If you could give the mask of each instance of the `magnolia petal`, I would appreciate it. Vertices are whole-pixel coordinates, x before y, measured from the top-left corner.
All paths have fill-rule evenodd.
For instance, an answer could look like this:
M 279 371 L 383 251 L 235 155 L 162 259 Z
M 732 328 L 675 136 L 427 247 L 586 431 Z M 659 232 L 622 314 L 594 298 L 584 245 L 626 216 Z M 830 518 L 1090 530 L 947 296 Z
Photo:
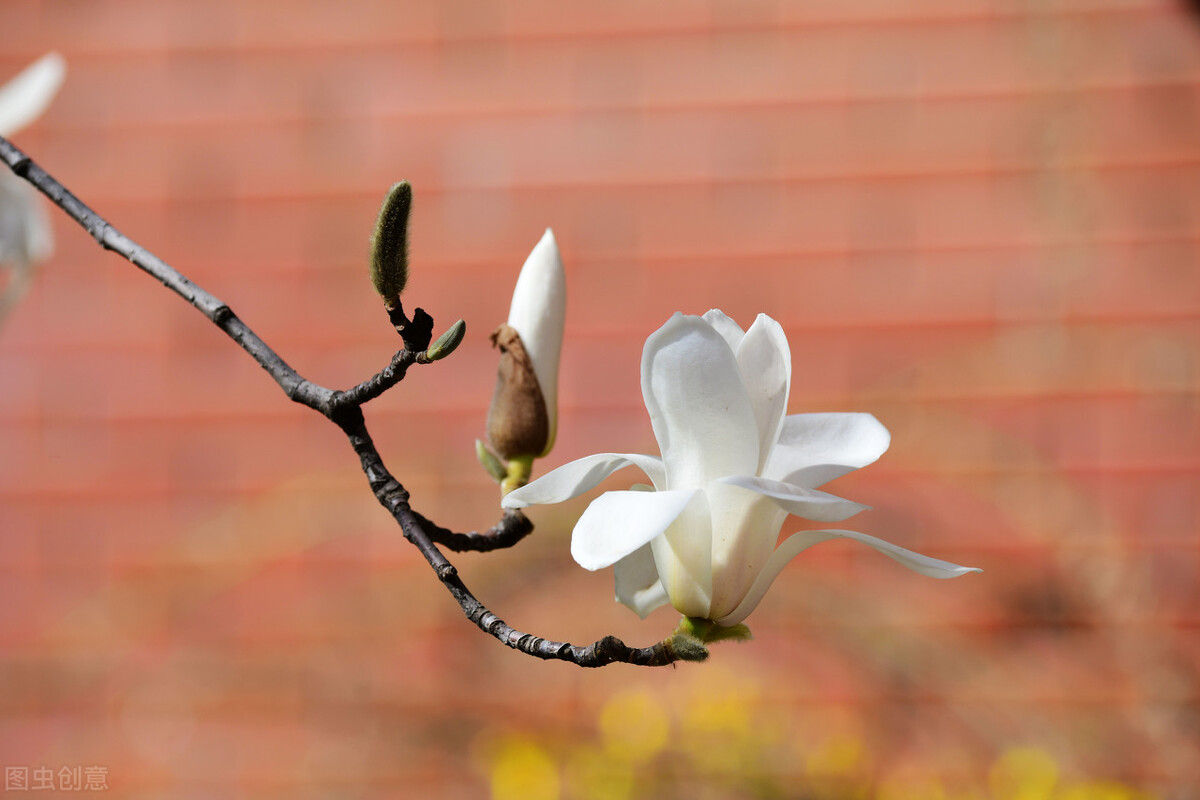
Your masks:
M 658 576 L 651 545 L 647 544 L 615 563 L 614 568 L 616 600 L 630 608 L 643 619 L 652 611 L 669 602 L 667 594 Z
M 756 474 L 764 467 L 777 440 L 786 413 L 791 377 L 791 357 L 786 335 L 777 321 L 760 313 L 735 350 L 738 367 L 753 409 L 759 432 L 759 459 Z
M 666 469 L 668 488 L 700 488 L 722 475 L 755 473 L 758 461 L 758 426 L 733 353 L 723 337 L 703 318 L 676 314 L 646 340 L 642 361 L 642 391 Z
M 748 591 L 774 551 L 787 512 L 766 496 L 720 480 L 709 484 L 705 490 L 712 523 L 712 589 L 709 618 L 717 618 L 734 610 Z
M 787 483 L 754 476 L 728 476 L 716 482 L 738 486 L 768 497 L 778 506 L 789 513 L 806 519 L 823 522 L 842 521 L 870 507 L 851 501 L 818 490 L 809 489 Z
M 890 432 L 870 413 L 812 413 L 788 416 L 784 419 L 775 448 L 761 474 L 765 477 L 807 487 L 814 488 L 875 461 L 886 451 L 890 443 Z
M 7 138 L 33 121 L 43 113 L 60 87 L 65 75 L 65 61 L 59 54 L 51 52 L 38 60 L 0 87 L 0 136 Z
M 736 353 L 745 333 L 737 323 L 718 309 L 711 309 L 701 317 L 718 333 L 724 338 L 732 351 Z
M 565 273 L 553 233 L 549 228 L 524 262 L 515 286 L 507 324 L 517 331 L 533 365 L 534 371 L 545 402 L 549 421 L 549 438 L 544 452 L 549 452 L 555 439 L 557 420 L 557 382 L 565 318 L 566 284 Z
M 592 489 L 617 470 L 632 465 L 641 469 L 658 488 L 665 484 L 664 469 L 661 459 L 654 456 L 635 454 L 602 453 L 589 456 L 567 463 L 506 495 L 501 502 L 502 507 L 511 509 L 522 508 L 530 505 L 558 503 L 577 496 Z
M 609 566 L 631 554 L 664 532 L 679 516 L 697 492 L 695 489 L 663 492 L 621 491 L 604 493 L 590 504 L 576 524 L 571 541 L 571 553 L 576 562 L 591 571 Z
M 774 580 L 790 560 L 813 545 L 836 538 L 847 538 L 860 542 L 897 561 L 912 570 L 929 577 L 943 579 L 956 577 L 972 572 L 981 572 L 979 568 L 965 567 L 919 554 L 870 535 L 846 530 L 801 531 L 786 539 L 772 555 L 767 565 L 741 603 L 731 614 L 718 620 L 721 625 L 730 626 L 742 622 L 757 606 Z
M 713 529 L 709 503 L 705 491 L 695 491 L 694 495 L 681 513 L 661 535 L 652 540 L 651 544 L 658 573 L 672 605 L 684 615 L 710 618 L 713 578 L 712 539 Z

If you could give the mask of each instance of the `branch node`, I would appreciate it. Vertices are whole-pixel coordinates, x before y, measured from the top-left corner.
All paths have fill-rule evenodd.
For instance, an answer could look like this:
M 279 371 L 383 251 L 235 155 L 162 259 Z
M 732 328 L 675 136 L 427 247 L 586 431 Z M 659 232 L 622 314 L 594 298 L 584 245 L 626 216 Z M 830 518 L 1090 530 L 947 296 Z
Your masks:
M 349 433 L 360 428 L 365 425 L 365 419 L 361 409 L 358 405 L 346 402 L 342 393 L 335 391 L 335 395 L 342 395 L 343 400 L 334 403 L 333 396 L 326 402 L 327 410 L 326 415 L 345 432 Z
M 412 320 L 401 333 L 406 349 L 415 353 L 424 352 L 429 348 L 433 330 L 434 320 L 424 309 L 417 307 L 414 312 Z
M 90 219 L 85 226 L 87 231 L 95 240 L 99 244 L 106 249 L 113 249 L 105 241 L 107 232 L 111 227 L 107 221 L 93 213 Z M 133 251 L 131 247 L 131 256 Z

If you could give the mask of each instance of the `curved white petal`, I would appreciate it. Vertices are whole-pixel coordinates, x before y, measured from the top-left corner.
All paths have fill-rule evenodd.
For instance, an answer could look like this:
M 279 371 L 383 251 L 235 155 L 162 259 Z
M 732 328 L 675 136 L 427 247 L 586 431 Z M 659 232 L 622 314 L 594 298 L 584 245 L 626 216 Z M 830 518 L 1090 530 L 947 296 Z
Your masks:
M 58 90 L 65 75 L 65 60 L 58 54 L 53 52 L 44 56 L 0 87 L 0 136 L 9 137 L 42 114 Z
M 631 554 L 664 532 L 680 515 L 696 493 L 694 489 L 662 492 L 622 491 L 604 493 L 590 504 L 575 526 L 571 542 L 571 556 L 584 568 L 592 571 L 609 566 Z
M 712 590 L 712 524 L 708 499 L 704 491 L 695 491 L 691 500 L 671 525 L 659 536 L 650 541 L 658 573 L 672 605 L 684 615 L 710 618 Z
M 777 440 L 786 413 L 791 377 L 791 361 L 790 348 L 783 330 L 777 321 L 760 313 L 735 350 L 738 367 L 753 409 L 759 432 L 759 460 L 756 473 L 760 472 L 765 465 Z
M 807 487 L 814 488 L 875 461 L 886 451 L 890 443 L 890 433 L 874 416 L 868 413 L 811 413 L 788 416 L 784 419 L 776 446 L 761 474 L 765 477 Z
M 630 608 L 643 619 L 652 611 L 670 601 L 659 578 L 655 564 L 651 546 L 647 544 L 618 561 L 614 565 L 615 589 L 616 600 Z
M 557 381 L 565 318 L 566 285 L 564 269 L 553 233 L 549 228 L 524 262 L 515 286 L 507 324 L 517 331 L 532 363 L 547 409 L 550 427 L 545 454 L 552 446 L 556 435 L 557 413 Z
M 722 475 L 755 473 L 758 461 L 758 427 L 735 358 L 724 338 L 703 318 L 676 314 L 646 341 L 642 361 L 642 391 L 666 469 L 668 488 L 700 488 Z
M 737 323 L 718 309 L 711 309 L 701 317 L 725 339 L 731 350 L 736 353 L 745 333 Z
M 823 522 L 842 521 L 870 507 L 851 501 L 818 490 L 809 489 L 783 482 L 752 476 L 728 476 L 716 482 L 741 487 L 765 496 L 786 512 L 806 519 Z
M 664 470 L 661 459 L 651 455 L 604 453 L 589 456 L 570 462 L 511 492 L 502 499 L 502 507 L 511 509 L 522 508 L 530 505 L 558 503 L 589 491 L 614 472 L 627 466 L 637 466 L 649 477 L 656 487 L 662 487 L 665 483 Z
M 922 555 L 866 534 L 842 530 L 818 530 L 795 533 L 780 544 L 740 605 L 726 617 L 717 620 L 721 625 L 730 626 L 742 622 L 757 606 L 771 584 L 790 560 L 813 545 L 836 538 L 848 538 L 865 544 L 920 574 L 941 579 L 957 577 L 970 572 L 981 572 L 979 568 L 965 567 L 941 560 Z

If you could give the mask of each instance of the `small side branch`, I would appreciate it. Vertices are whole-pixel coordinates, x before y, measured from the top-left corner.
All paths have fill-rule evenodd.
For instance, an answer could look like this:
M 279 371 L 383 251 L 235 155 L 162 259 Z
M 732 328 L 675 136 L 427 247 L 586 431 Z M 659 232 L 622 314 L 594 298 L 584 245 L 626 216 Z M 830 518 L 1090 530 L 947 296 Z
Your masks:
M 421 363 L 423 353 L 415 353 L 406 348 L 394 355 L 388 366 L 367 380 L 343 392 L 337 392 L 332 400 L 334 405 L 344 405 L 360 406 L 384 393 L 402 380 L 405 376 L 409 367 L 415 363 Z
M 488 537 L 477 533 L 456 534 L 436 526 L 410 508 L 408 493 L 387 469 L 371 439 L 360 414 L 356 420 L 347 414 L 339 423 L 359 456 L 362 468 L 376 497 L 400 525 L 405 537 L 416 546 L 443 584 L 459 604 L 467 618 L 482 630 L 508 646 L 537 658 L 563 660 L 585 667 L 599 667 L 614 663 L 627 663 L 645 666 L 665 666 L 679 659 L 664 642 L 642 648 L 631 648 L 615 637 L 607 637 L 585 647 L 549 640 L 515 629 L 493 613 L 474 596 L 459 577 L 457 571 L 433 541 L 434 536 L 442 537 L 457 544 L 473 544 L 468 549 L 488 550 L 502 545 L 485 546 L 481 543 Z M 520 513 L 509 513 L 492 529 L 501 538 L 522 536 L 533 527 Z M 432 534 L 426 529 L 427 524 L 437 532 Z
M 413 515 L 428 537 L 435 543 L 457 552 L 475 551 L 484 552 L 511 547 L 520 541 L 533 530 L 532 524 L 520 511 L 508 510 L 496 525 L 484 532 L 455 532 L 437 525 L 413 510 Z

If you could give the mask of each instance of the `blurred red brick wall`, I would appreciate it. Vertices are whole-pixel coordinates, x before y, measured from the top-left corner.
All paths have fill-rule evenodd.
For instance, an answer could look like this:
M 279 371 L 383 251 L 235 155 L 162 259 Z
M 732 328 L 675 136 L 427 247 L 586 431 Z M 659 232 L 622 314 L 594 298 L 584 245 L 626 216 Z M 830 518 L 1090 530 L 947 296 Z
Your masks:
M 515 271 L 547 225 L 555 228 L 569 276 L 560 440 L 546 467 L 595 451 L 653 448 L 637 383 L 641 344 L 671 313 L 720 307 L 747 325 L 760 310 L 782 321 L 791 339 L 795 373 L 790 410 L 872 410 L 894 433 L 881 464 L 838 482 L 838 491 L 874 506 L 853 527 L 986 571 L 951 583 L 926 581 L 865 550 L 826 544 L 791 565 L 753 618 L 754 644 L 721 647 L 708 667 L 588 672 L 520 657 L 473 630 L 368 493 L 351 452 L 331 426 L 297 406 L 203 318 L 57 214 L 57 252 L 0 333 L 0 764 L 19 767 L 103 765 L 118 796 L 415 797 L 505 795 L 505 763 L 565 796 L 751 796 L 840 790 L 934 798 L 934 789 L 1005 798 L 1003 770 L 1030 752 L 1058 770 L 1057 796 L 1092 778 L 1182 798 L 1198 784 L 1198 376 L 1200 372 L 1200 26 L 1167 1 L 782 3 L 149 2 L 9 0 L 0 7 L 0 79 L 52 48 L 66 55 L 69 76 L 53 108 L 16 142 L 115 225 L 221 298 L 310 380 L 344 388 L 384 366 L 397 343 L 365 279 L 366 242 L 382 191 L 402 177 L 416 187 L 407 302 L 470 326 L 463 348 L 367 408 L 378 445 L 426 515 L 463 529 L 490 525 L 497 498 L 473 458 L 495 370 L 485 334 L 505 316 Z M 643 622 L 611 602 L 611 576 L 578 570 L 566 549 L 578 502 L 534 511 L 537 534 L 512 552 L 455 559 L 482 600 L 519 628 L 582 643 L 608 633 L 649 644 L 675 624 L 668 609 Z M 618 765 L 605 712 L 644 689 L 673 743 Z M 698 722 L 695 709 L 725 692 L 733 705 Z M 716 755 L 745 746 L 757 759 L 723 767 Z

